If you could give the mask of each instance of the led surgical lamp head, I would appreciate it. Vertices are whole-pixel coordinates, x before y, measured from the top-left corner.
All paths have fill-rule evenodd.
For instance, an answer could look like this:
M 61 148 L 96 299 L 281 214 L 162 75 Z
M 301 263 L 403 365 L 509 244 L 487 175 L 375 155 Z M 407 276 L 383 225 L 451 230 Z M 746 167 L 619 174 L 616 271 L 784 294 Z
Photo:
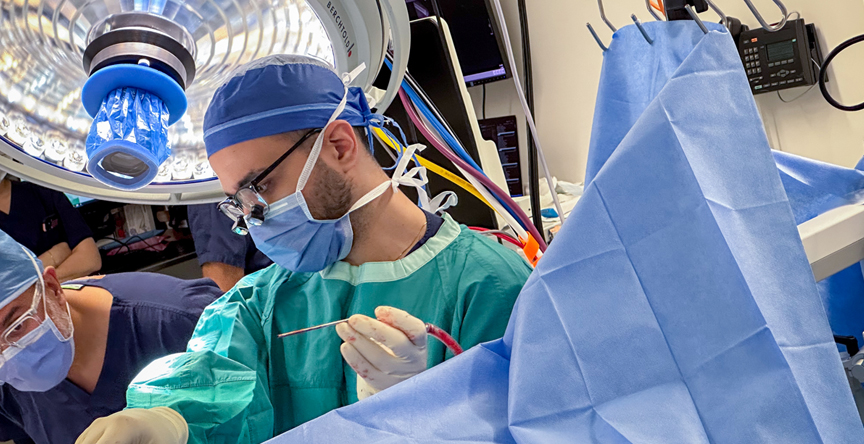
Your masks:
M 87 38 L 88 44 L 84 53 L 83 66 L 89 77 L 82 90 L 82 102 L 87 112 L 94 120 L 87 140 L 88 170 L 94 178 L 112 187 L 127 190 L 139 189 L 149 184 L 157 175 L 159 167 L 170 155 L 167 127 L 178 121 L 186 112 L 187 102 L 185 91 L 194 80 L 196 47 L 194 39 L 185 28 L 164 17 L 144 12 L 136 11 L 111 15 L 91 28 Z

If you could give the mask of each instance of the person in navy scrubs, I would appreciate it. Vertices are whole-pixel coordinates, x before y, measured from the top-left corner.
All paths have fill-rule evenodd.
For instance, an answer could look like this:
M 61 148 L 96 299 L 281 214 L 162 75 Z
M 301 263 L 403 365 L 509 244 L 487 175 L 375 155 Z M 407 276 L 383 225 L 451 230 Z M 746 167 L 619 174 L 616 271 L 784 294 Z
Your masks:
M 158 358 L 185 350 L 198 319 L 206 306 L 223 294 L 211 279 L 184 280 L 154 273 L 123 273 L 60 283 L 55 268 L 42 266 L 35 257 L 0 230 L 0 442 L 12 440 L 17 444 L 73 444 L 81 433 L 96 419 L 126 408 L 126 389 L 134 377 L 148 364 Z
M 71 204 L 63 193 L 41 187 L 32 183 L 13 181 L 0 172 L 0 228 L 14 239 L 36 254 L 42 263 L 55 269 L 60 282 L 94 273 L 101 269 L 101 258 L 91 231 L 80 214 Z
M 269 266 L 273 262 L 257 249 L 251 236 L 244 236 L 236 234 L 232 231 L 232 221 L 220 212 L 216 204 L 188 205 L 188 218 L 199 262 L 202 268 L 203 276 L 213 279 L 223 291 L 229 290 L 244 276 Z

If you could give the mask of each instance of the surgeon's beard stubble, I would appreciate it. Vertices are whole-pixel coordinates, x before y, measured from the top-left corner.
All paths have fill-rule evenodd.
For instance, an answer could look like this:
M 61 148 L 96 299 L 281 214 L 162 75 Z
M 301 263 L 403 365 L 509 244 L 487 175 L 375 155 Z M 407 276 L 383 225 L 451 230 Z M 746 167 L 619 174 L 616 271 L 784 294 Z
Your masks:
M 305 188 L 312 193 L 306 199 L 309 210 L 313 217 L 318 220 L 335 220 L 346 214 L 351 206 L 351 187 L 349 181 L 322 161 L 318 160 L 314 167 L 310 185 Z
M 347 214 L 356 199 L 360 200 L 361 196 L 354 196 L 353 189 L 354 184 L 346 177 L 331 168 L 324 162 L 319 159 L 314 167 L 307 186 L 303 191 L 311 215 L 318 220 L 336 220 Z M 352 212 L 349 217 L 354 235 L 355 243 L 367 233 L 372 215 L 376 211 L 380 211 L 379 205 L 383 203 L 381 199 L 390 200 L 384 196 L 379 196 L 378 198 Z M 374 162 L 375 168 L 380 168 L 370 155 L 370 161 Z M 383 181 L 387 179 L 387 175 L 381 174 Z

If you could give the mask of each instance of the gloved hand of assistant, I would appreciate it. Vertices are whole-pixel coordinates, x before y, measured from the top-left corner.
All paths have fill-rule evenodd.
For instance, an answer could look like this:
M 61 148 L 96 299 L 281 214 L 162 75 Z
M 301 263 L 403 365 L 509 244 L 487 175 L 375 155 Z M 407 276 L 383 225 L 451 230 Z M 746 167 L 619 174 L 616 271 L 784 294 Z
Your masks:
M 188 439 L 188 426 L 184 418 L 178 412 L 166 407 L 158 407 L 149 409 L 132 409 L 124 410 L 96 420 L 80 435 L 75 444 L 186 444 Z
M 379 392 L 424 371 L 427 366 L 427 336 L 424 322 L 401 310 L 391 307 L 381 306 L 375 309 L 376 320 L 364 315 L 355 315 L 350 317 L 347 323 L 338 324 L 336 328 L 338 335 L 346 342 L 341 345 L 341 352 L 345 360 L 357 373 L 357 395 L 360 400 Z

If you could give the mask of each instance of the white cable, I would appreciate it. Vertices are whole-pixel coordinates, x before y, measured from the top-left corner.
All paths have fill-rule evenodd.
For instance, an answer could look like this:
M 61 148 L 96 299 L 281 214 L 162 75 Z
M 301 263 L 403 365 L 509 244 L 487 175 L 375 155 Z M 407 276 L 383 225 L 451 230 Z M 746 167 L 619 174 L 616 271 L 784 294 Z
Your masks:
M 457 166 L 457 168 L 489 203 L 493 206 L 495 211 L 513 228 L 519 238 L 524 241 L 524 240 L 529 239 L 529 235 L 516 220 L 491 193 L 476 179 L 461 168 Z
M 518 96 L 530 128 L 538 154 L 539 160 L 543 168 L 546 181 L 553 199 L 556 210 L 563 225 L 565 219 L 563 211 L 556 192 L 545 156 L 539 140 L 538 134 L 533 116 L 528 106 L 521 84 L 516 67 L 507 27 L 502 8 L 500 4 L 500 0 L 493 0 L 495 7 L 497 17 L 499 21 L 503 39 L 507 52 L 508 58 Z

